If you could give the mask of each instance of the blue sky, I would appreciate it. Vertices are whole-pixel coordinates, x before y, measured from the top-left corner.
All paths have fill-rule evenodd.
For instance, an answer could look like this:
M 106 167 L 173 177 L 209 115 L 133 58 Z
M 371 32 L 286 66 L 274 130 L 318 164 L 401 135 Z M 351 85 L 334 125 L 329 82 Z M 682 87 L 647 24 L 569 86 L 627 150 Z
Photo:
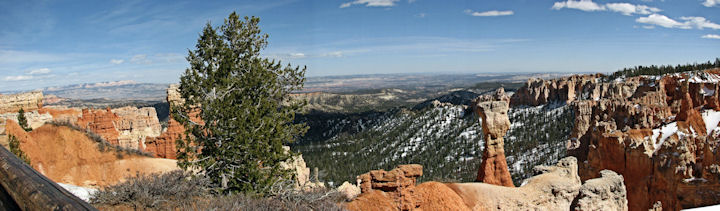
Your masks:
M 639 65 L 703 62 L 720 56 L 720 0 L 614 0 L 610 1 L 508 0 L 355 0 L 213 1 L 61 1 L 3 0 L 0 5 L 0 91 L 33 89 L 50 86 L 120 80 L 160 83 L 175 83 L 188 64 L 184 58 L 193 47 L 204 24 L 209 21 L 216 26 L 234 10 L 243 15 L 261 17 L 261 29 L 270 35 L 268 48 L 263 51 L 264 56 L 308 67 L 307 76 L 391 73 L 572 72 L 610 72 L 625 67 Z

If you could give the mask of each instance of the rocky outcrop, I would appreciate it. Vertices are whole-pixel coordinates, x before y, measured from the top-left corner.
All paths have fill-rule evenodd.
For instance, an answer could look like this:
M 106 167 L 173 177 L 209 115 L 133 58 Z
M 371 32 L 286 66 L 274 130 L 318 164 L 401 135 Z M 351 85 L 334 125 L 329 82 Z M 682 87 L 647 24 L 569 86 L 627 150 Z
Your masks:
M 33 111 L 42 108 L 43 97 L 43 93 L 40 91 L 29 92 L 16 94 L 6 95 L 0 95 L 0 114 L 9 113 L 17 113 L 20 108 L 22 108 L 26 111 Z
M 578 157 L 580 166 L 579 176 L 585 180 L 602 176 L 605 169 L 614 171 L 624 177 L 629 210 L 646 210 L 661 206 L 665 210 L 676 210 L 720 203 L 716 196 L 720 194 L 720 175 L 717 140 L 720 140 L 718 105 L 718 83 L 720 76 L 716 70 L 683 73 L 660 76 L 641 76 L 606 82 L 589 80 L 577 84 L 585 84 L 581 92 L 575 92 L 576 98 L 571 101 L 567 98 L 570 106 L 574 108 L 576 118 L 575 125 L 567 145 L 569 154 Z M 525 93 L 511 99 L 512 105 L 533 105 L 558 99 L 565 100 L 565 98 L 542 97 L 538 100 L 521 97 L 543 89 L 536 83 L 527 83 Z M 552 83 L 544 83 L 547 89 L 554 91 Z M 556 81 L 574 81 L 570 78 L 564 78 Z
M 420 202 L 415 196 L 415 184 L 417 180 L 417 177 L 422 176 L 422 166 L 415 164 L 408 165 L 401 165 L 391 171 L 377 170 L 358 176 L 358 178 L 361 182 L 360 186 L 362 193 L 368 193 L 377 190 L 387 193 L 392 200 L 393 206 L 391 208 L 402 210 L 413 210 L 419 208 Z
M 51 115 L 47 114 L 42 114 L 35 110 L 36 111 L 32 111 L 26 112 L 24 113 L 27 123 L 30 128 L 35 129 L 52 120 L 53 119 Z M 6 113 L 4 114 L 0 114 L 0 119 L 12 120 L 16 122 L 18 122 L 17 115 L 18 117 L 18 113 Z
M 361 193 L 361 188 L 360 190 L 359 185 L 354 185 L 350 183 L 346 181 L 336 189 L 347 201 L 350 201 L 354 199 Z
M 81 127 L 91 131 L 99 135 L 108 142 L 113 145 L 119 145 L 119 139 L 120 134 L 116 127 L 116 122 L 119 122 L 121 118 L 116 114 L 115 115 L 109 107 L 104 110 L 100 110 L 82 109 L 82 116 L 78 119 L 76 124 Z
M 626 188 L 623 182 L 624 180 L 622 176 L 612 171 L 604 170 L 600 172 L 601 174 L 601 178 L 592 179 L 585 181 L 581 188 L 574 207 L 577 210 L 628 210 Z
M 501 87 L 496 93 L 498 101 L 487 101 L 483 102 L 481 97 L 474 106 L 476 114 L 481 117 L 484 137 L 484 150 L 482 156 L 482 162 L 477 177 L 476 181 L 480 181 L 485 183 L 513 187 L 512 179 L 508 169 L 504 151 L 504 142 L 503 137 L 510 128 L 510 122 L 507 113 L 509 109 L 508 101 L 503 100 L 504 92 Z
M 138 108 L 134 107 L 121 107 L 123 108 L 113 109 L 111 111 L 120 117 L 119 121 L 115 122 L 115 126 L 119 133 L 118 140 L 119 146 L 127 148 L 138 149 L 145 149 L 146 147 L 144 144 L 147 137 L 156 137 L 161 135 L 161 126 L 156 113 L 155 108 L 151 107 Z
M 177 152 L 176 143 L 178 139 L 184 137 L 185 128 L 178 122 L 174 118 L 170 117 L 168 121 L 168 127 L 159 136 L 147 138 L 144 143 L 144 150 L 153 153 L 155 156 L 164 158 L 177 159 Z M 177 84 L 171 84 L 167 90 L 167 102 L 171 105 L 170 110 L 174 106 L 184 103 L 184 100 L 178 91 L 179 87 Z M 193 118 L 193 121 L 202 122 L 197 118 Z
M 609 170 L 603 178 L 592 180 L 583 185 L 578 175 L 576 158 L 570 157 L 560 160 L 555 166 L 539 166 L 535 168 L 537 175 L 526 180 L 522 186 L 517 188 L 480 183 L 448 183 L 428 182 L 415 186 L 416 175 L 421 175 L 421 167 L 414 165 L 402 165 L 390 171 L 372 171 L 359 177 L 362 181 L 361 186 L 362 194 L 345 206 L 351 210 L 573 210 L 581 204 L 584 211 L 595 207 L 606 208 L 618 208 L 613 210 L 627 210 L 627 202 L 622 200 L 624 188 L 622 178 Z M 605 202 L 610 199 L 619 199 L 615 202 Z
M 279 164 L 281 168 L 289 170 L 293 176 L 295 187 L 296 189 L 301 190 L 310 191 L 315 190 L 318 188 L 325 188 L 324 183 L 317 181 L 317 178 L 313 178 L 316 180 L 311 182 L 310 173 L 310 169 L 307 167 L 302 155 L 296 155 L 291 158 L 287 161 L 281 162 Z M 290 146 L 283 146 L 286 153 L 290 152 Z

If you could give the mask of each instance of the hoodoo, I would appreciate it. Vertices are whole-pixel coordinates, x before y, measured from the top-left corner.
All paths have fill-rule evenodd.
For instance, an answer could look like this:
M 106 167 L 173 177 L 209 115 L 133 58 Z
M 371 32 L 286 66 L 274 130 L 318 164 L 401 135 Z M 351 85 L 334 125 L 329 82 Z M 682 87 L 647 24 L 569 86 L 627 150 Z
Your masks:
M 474 104 L 475 111 L 481 118 L 484 137 L 484 150 L 482 156 L 482 162 L 477 177 L 476 181 L 503 186 L 514 187 L 510 173 L 508 169 L 507 163 L 504 151 L 504 141 L 503 137 L 510 128 L 510 122 L 507 113 L 509 109 L 509 105 L 504 94 L 504 89 L 501 88 L 496 91 L 496 95 L 489 101 L 484 101 L 483 97 L 477 99 Z

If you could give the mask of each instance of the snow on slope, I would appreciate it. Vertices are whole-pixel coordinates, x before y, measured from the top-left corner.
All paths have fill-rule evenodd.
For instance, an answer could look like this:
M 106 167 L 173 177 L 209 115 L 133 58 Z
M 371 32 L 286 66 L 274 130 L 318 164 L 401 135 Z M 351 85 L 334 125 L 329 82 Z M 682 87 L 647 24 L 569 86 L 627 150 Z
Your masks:
M 56 183 L 67 190 L 74 195 L 83 200 L 87 202 L 89 202 L 90 196 L 99 190 L 96 189 L 88 188 L 72 185 L 70 184 Z

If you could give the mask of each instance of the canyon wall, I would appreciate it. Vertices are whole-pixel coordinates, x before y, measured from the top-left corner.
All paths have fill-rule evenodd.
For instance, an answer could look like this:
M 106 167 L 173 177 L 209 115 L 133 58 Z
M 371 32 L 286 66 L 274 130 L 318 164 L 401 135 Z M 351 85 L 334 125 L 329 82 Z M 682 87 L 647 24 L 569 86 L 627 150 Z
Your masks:
M 26 111 L 32 111 L 37 109 L 42 108 L 43 94 L 41 91 L 35 91 L 31 92 L 7 95 L 0 95 L 0 114 L 7 113 L 17 113 L 20 108 L 22 108 Z
M 518 106 L 523 105 L 531 106 L 546 103 L 566 103 L 574 109 L 576 118 L 575 125 L 567 145 L 568 154 L 578 157 L 580 166 L 579 175 L 584 180 L 601 176 L 603 170 L 608 169 L 616 172 L 624 177 L 630 210 L 647 210 L 659 204 L 666 210 L 676 210 L 720 203 L 718 197 L 708 197 L 720 194 L 720 156 L 717 142 L 720 138 L 720 130 L 717 126 L 720 121 L 718 94 L 719 69 L 658 76 L 641 76 L 602 82 L 596 75 L 571 77 L 542 82 L 531 80 L 512 99 L 511 104 Z M 576 84 L 575 92 L 562 86 L 553 84 Z M 584 88 L 578 90 L 576 86 L 581 84 Z

